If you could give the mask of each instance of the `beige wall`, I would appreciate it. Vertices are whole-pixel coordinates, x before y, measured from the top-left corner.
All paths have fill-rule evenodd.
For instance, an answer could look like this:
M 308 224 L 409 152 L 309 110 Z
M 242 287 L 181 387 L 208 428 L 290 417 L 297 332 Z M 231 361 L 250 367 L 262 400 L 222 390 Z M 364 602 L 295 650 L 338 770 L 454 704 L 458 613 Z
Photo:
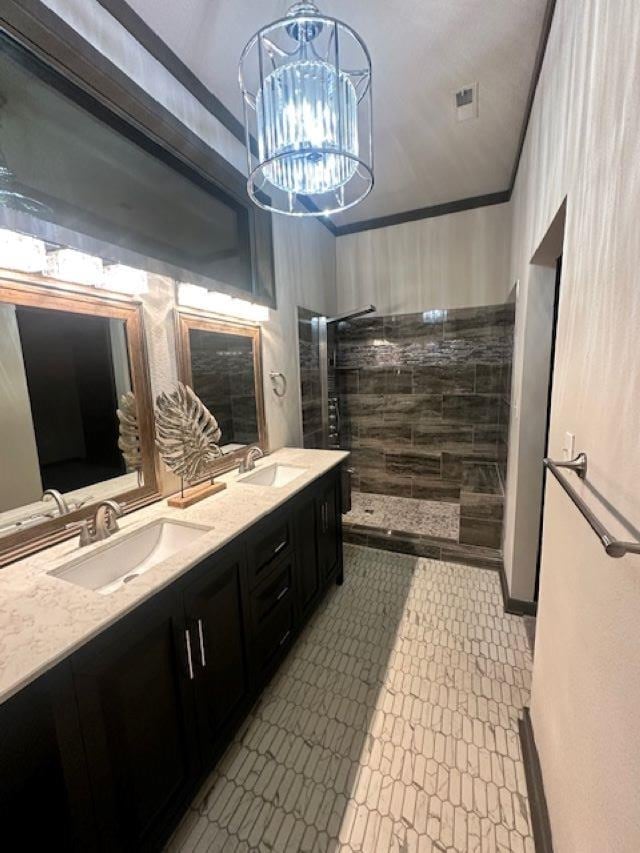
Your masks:
M 458 308 L 501 303 L 505 301 L 511 288 L 509 276 L 510 224 L 510 204 L 501 204 L 344 236 L 337 239 L 338 310 L 345 311 L 373 302 L 380 314 L 406 313 L 422 311 L 431 308 Z
M 638 225 L 640 190 L 640 4 L 635 0 L 558 0 L 557 7 L 514 193 L 511 278 L 519 280 L 524 294 L 540 285 L 529 262 L 566 195 L 567 212 L 550 439 L 551 455 L 560 456 L 565 430 L 575 432 L 577 449 L 586 451 L 589 458 L 588 484 L 573 483 L 613 530 L 631 537 L 591 490 L 596 488 L 627 520 L 640 526 L 640 453 L 638 439 L 640 419 L 640 229 Z M 640 557 L 607 558 L 597 539 L 553 479 L 547 485 L 540 602 L 533 677 L 532 713 L 557 853 L 636 853 L 640 848 L 640 713 Z
M 334 314 L 336 309 L 336 272 L 335 239 L 325 226 L 313 219 L 302 220 L 276 215 L 273 221 L 274 258 L 278 307 L 268 323 L 263 324 L 263 363 L 269 443 L 272 449 L 285 445 L 302 445 L 302 435 L 297 346 L 297 305 L 323 313 Z M 148 92 L 241 171 L 246 171 L 246 157 L 243 145 L 149 54 L 145 52 L 131 35 L 94 0 L 45 0 L 47 5 Z M 156 284 L 149 298 L 146 315 L 147 333 L 153 341 L 150 346 L 154 387 L 156 393 L 175 381 L 173 332 L 168 321 L 173 305 L 173 296 L 166 280 L 154 276 Z M 271 369 L 285 373 L 289 390 L 284 398 L 276 398 L 268 376 Z

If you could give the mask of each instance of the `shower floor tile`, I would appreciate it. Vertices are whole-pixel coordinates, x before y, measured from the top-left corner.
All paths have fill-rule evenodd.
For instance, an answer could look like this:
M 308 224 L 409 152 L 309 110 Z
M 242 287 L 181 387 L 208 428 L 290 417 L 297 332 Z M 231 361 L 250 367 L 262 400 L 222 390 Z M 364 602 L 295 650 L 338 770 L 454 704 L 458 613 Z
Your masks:
M 346 523 L 448 539 L 459 541 L 460 508 L 458 503 L 389 496 L 375 493 L 354 492 L 352 494 L 352 510 L 343 517 Z

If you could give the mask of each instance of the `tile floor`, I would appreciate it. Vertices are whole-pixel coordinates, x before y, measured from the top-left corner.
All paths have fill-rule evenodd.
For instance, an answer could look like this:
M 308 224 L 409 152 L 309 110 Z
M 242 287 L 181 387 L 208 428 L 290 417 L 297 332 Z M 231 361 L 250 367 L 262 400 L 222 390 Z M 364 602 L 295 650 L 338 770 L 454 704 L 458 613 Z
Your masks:
M 531 657 L 522 619 L 504 614 L 497 572 L 348 545 L 345 549 L 345 586 L 333 589 L 303 634 L 188 813 L 168 847 L 172 853 L 215 851 L 295 851 L 387 853 L 435 851 L 530 853 L 534 851 L 516 721 L 528 697 Z
M 460 522 L 460 507 L 458 503 L 399 497 L 373 493 L 352 492 L 352 510 L 343 517 L 346 523 L 377 527 L 383 529 L 451 539 L 458 543 Z

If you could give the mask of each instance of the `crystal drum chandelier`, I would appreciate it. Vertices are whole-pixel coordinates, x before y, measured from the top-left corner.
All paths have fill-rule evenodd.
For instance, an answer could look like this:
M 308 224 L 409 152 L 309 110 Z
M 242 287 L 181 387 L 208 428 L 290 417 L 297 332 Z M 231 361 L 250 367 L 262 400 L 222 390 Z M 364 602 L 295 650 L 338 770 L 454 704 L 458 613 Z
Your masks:
M 352 29 L 340 21 L 322 15 L 313 2 L 298 2 L 292 6 L 286 16 L 261 29 L 247 44 L 240 59 L 239 80 L 243 96 L 249 175 L 247 185 L 250 197 L 262 208 L 295 216 L 315 216 L 334 213 L 354 206 L 370 192 L 373 182 L 371 62 L 366 46 Z

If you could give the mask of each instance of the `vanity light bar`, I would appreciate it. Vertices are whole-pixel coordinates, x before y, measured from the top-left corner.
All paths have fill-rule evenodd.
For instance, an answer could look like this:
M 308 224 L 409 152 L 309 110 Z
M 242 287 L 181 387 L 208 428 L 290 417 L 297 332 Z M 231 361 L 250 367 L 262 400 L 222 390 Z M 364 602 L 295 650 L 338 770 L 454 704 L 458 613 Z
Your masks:
M 230 296 L 221 292 L 209 291 L 203 287 L 186 283 L 180 283 L 178 289 L 178 303 L 186 307 L 199 308 L 219 315 L 228 316 L 247 321 L 256 323 L 268 321 L 270 316 L 268 307 Z
M 58 248 L 47 251 L 45 241 L 7 229 L 0 229 L 0 268 L 32 273 L 41 273 L 56 279 L 110 290 L 133 295 L 138 295 L 148 292 L 147 273 L 143 270 L 116 263 L 103 262 L 101 258 L 67 248 Z
M 104 275 L 100 287 L 133 295 L 138 295 L 148 292 L 148 284 L 147 273 L 143 270 L 131 267 L 121 264 L 104 265 Z
M 100 258 L 74 250 L 64 248 L 48 252 L 47 255 L 46 274 L 57 279 L 92 286 L 97 286 L 101 284 L 103 279 L 103 263 Z
M 47 265 L 45 245 L 41 240 L 6 229 L 0 229 L 0 267 L 34 273 L 43 271 Z

